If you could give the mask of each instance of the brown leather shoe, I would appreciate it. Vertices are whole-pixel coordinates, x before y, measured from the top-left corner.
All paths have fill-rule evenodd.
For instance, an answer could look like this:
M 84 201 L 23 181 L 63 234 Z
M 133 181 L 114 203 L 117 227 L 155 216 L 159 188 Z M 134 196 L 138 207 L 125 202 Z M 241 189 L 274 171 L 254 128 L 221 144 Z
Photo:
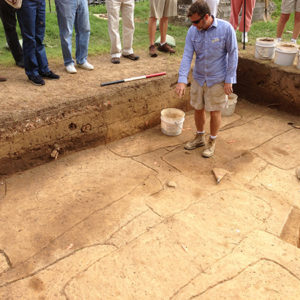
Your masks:
M 151 45 L 149 48 L 149 55 L 152 57 L 157 57 L 156 48 L 154 45 Z
M 158 46 L 158 50 L 162 52 L 164 52 L 175 53 L 176 51 L 166 43 L 162 45 L 160 45 Z
M 135 61 L 139 59 L 139 56 L 135 55 L 133 52 L 132 54 L 126 55 L 121 55 L 125 58 L 127 58 L 131 60 Z
M 0 82 L 3 82 L 7 80 L 6 78 L 2 77 L 0 77 Z
M 111 60 L 112 63 L 115 64 L 120 64 L 120 58 L 118 57 L 112 57 Z

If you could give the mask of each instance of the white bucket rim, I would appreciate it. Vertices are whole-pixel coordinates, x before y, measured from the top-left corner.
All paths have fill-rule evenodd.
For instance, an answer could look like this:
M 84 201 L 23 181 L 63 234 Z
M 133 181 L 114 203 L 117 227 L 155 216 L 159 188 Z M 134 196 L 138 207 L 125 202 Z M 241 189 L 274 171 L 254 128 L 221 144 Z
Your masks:
M 298 48 L 297 45 L 290 43 L 280 43 L 276 45 L 275 51 L 282 53 L 289 54 L 296 54 L 298 52 Z
M 256 40 L 256 44 L 257 46 L 266 47 L 274 47 L 276 46 L 276 42 L 275 39 L 266 37 L 260 37 L 262 38 L 257 38 Z
M 168 118 L 168 119 L 172 119 L 176 120 L 181 119 L 185 117 L 185 112 L 179 109 L 175 108 L 166 108 L 161 110 L 161 117 Z M 170 118 L 167 116 L 166 115 L 167 111 L 168 112 L 178 113 L 180 115 L 176 118 Z

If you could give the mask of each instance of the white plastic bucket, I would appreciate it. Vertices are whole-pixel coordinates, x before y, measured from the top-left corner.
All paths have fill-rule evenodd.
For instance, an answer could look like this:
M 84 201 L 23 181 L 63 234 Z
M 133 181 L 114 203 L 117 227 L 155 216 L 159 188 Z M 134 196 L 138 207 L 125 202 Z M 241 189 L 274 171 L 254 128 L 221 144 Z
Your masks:
M 161 130 L 165 135 L 172 136 L 176 136 L 181 134 L 185 117 L 185 113 L 182 110 L 174 108 L 166 108 L 161 111 Z
M 276 43 L 274 39 L 272 38 L 263 37 L 261 38 L 257 38 L 256 41 L 255 54 L 255 58 L 261 59 L 265 60 L 264 59 L 269 60 L 274 58 L 275 52 L 275 47 Z
M 235 94 L 233 93 L 228 96 L 228 100 L 226 104 L 225 108 L 221 109 L 221 115 L 224 116 L 230 116 L 234 113 L 237 101 L 238 96 Z
M 275 51 L 275 57 L 274 62 L 279 65 L 286 66 L 294 65 L 293 64 L 294 60 L 298 50 L 296 45 L 291 43 L 280 43 L 276 46 Z

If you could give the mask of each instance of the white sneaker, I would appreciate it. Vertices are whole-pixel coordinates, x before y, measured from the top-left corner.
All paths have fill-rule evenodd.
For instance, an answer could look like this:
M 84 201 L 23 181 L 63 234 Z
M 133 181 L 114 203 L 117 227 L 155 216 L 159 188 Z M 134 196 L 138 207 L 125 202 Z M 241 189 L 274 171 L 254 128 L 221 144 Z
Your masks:
M 66 71 L 71 74 L 73 74 L 77 73 L 77 71 L 73 63 L 66 66 Z
M 83 69 L 88 70 L 93 70 L 94 68 L 94 66 L 90 64 L 90 63 L 86 61 L 85 63 L 81 64 L 77 64 L 77 66 Z

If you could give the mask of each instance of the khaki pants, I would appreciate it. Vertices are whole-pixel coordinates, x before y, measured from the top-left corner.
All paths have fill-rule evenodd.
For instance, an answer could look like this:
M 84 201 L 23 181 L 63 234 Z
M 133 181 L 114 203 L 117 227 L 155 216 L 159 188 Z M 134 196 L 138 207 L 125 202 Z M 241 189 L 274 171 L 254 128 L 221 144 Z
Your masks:
M 133 44 L 134 24 L 134 0 L 107 0 L 106 5 L 108 16 L 108 29 L 111 42 L 111 57 L 121 57 L 121 52 L 125 55 L 129 55 L 133 53 L 132 44 Z M 123 35 L 123 52 L 122 48 L 119 31 L 119 22 L 120 10 L 122 13 Z

